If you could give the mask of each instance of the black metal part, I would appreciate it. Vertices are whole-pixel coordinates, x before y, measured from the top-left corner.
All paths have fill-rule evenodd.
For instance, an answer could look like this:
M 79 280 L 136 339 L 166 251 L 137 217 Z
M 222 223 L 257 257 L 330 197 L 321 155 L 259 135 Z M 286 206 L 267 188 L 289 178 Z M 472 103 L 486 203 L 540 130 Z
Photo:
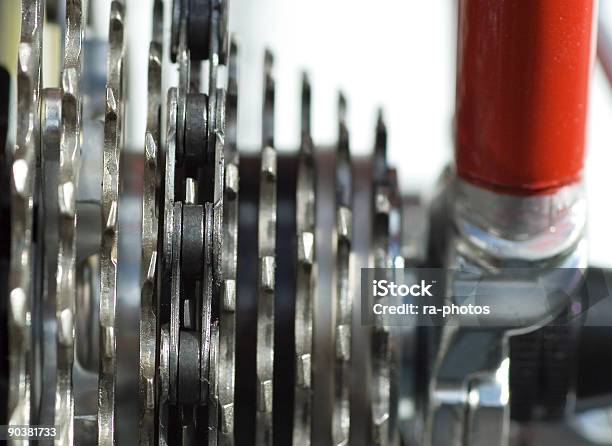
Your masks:
M 208 397 L 208 389 L 209 385 L 208 378 L 210 365 L 208 360 L 211 348 L 211 326 L 213 301 L 213 285 L 212 250 L 213 228 L 213 208 L 212 204 L 207 202 L 204 208 L 204 267 L 201 299 L 200 350 L 201 358 L 205 358 L 200 363 L 200 399 L 205 402 Z
M 336 199 L 338 206 L 344 206 L 352 209 L 353 174 L 351 170 L 351 157 L 349 149 L 349 134 L 345 119 L 346 111 L 346 101 L 343 95 L 339 96 L 339 139 L 337 148 L 338 152 L 339 161 L 336 168 Z
M 295 373 L 294 352 L 295 347 L 294 330 L 295 317 L 296 265 L 291 259 L 296 258 L 295 225 L 295 204 L 297 165 L 297 154 L 278 156 L 277 230 L 276 234 L 278 263 L 275 275 L 276 288 L 275 301 L 275 339 L 273 407 L 274 429 L 273 445 L 291 445 L 293 419 L 294 377 Z M 236 346 L 236 391 L 235 403 L 236 425 L 235 440 L 238 445 L 254 443 L 255 433 L 256 384 L 255 379 L 256 359 L 257 251 L 257 214 L 259 191 L 259 176 L 251 174 L 260 170 L 260 155 L 242 156 L 240 163 L 241 193 L 239 199 L 240 207 L 237 288 L 236 326 L 237 331 Z
M 589 311 L 580 320 L 580 328 L 576 334 L 575 350 L 575 357 L 573 361 L 575 365 L 576 395 L 576 410 L 584 410 L 594 407 L 609 407 L 612 403 L 612 353 L 610 349 L 612 342 L 612 270 L 590 267 L 587 272 L 587 278 L 582 294 L 587 296 L 588 300 L 582 302 L 582 308 L 588 307 Z
M 182 233 L 182 250 L 181 254 L 182 270 L 183 276 L 188 279 L 199 280 L 201 276 L 202 270 L 201 266 L 203 258 L 204 238 L 204 207 L 201 205 L 186 205 L 183 206 Z
M 609 406 L 612 399 L 612 383 L 610 378 L 612 374 L 612 354 L 609 349 L 612 344 L 612 326 L 594 326 L 592 327 L 583 327 L 578 338 L 577 357 L 575 361 L 579 366 L 576 375 L 577 410 L 584 410 L 596 405 Z
M 532 333 L 512 337 L 510 345 L 510 360 L 511 418 L 517 422 L 550 421 L 561 421 L 569 409 L 580 411 L 595 408 L 608 407 L 612 401 L 612 355 L 609 351 L 609 346 L 612 341 L 612 294 L 608 286 L 612 283 L 612 271 L 600 268 L 589 267 L 582 285 L 573 296 L 573 303 L 584 310 L 571 317 L 567 313 L 560 319 Z M 571 407 L 573 400 L 576 407 Z
M 235 439 L 237 445 L 247 444 L 253 444 L 255 436 L 256 390 L 254 378 L 256 371 L 256 359 L 257 287 L 253 284 L 257 284 L 257 226 L 259 187 L 259 176 L 253 173 L 260 171 L 260 163 L 259 156 L 252 157 L 241 157 L 239 168 L 240 184 L 239 206 L 238 249 L 237 276 L 237 296 L 241 296 L 236 301 L 236 368 L 237 372 L 235 384 L 235 424 L 236 428 Z
M 181 404 L 196 404 L 200 402 L 200 377 L 199 373 L 200 367 L 200 348 L 199 335 L 196 331 L 184 330 L 180 334 L 180 340 L 178 370 L 178 402 Z
M 538 397 L 537 386 L 539 381 L 540 371 L 540 358 L 542 346 L 541 337 L 541 329 L 537 331 L 523 335 L 512 337 L 510 341 L 510 353 L 511 361 L 510 365 L 511 411 L 511 416 L 513 420 L 520 422 L 527 422 L 533 420 L 535 408 L 538 402 Z
M 568 397 L 574 390 L 576 384 L 573 364 L 576 358 L 574 352 L 576 345 L 576 331 L 571 323 L 557 321 L 534 332 L 523 335 L 512 337 L 510 343 L 510 361 L 511 416 L 513 420 L 520 422 L 527 422 L 537 420 L 556 421 L 561 420 L 567 411 Z
M 210 46 L 210 23 L 213 9 L 217 2 L 214 0 L 189 0 L 189 13 L 187 17 L 188 21 L 187 27 L 188 39 L 188 45 L 191 55 L 192 60 L 196 61 L 207 60 Z
M 184 164 L 187 169 L 197 168 L 207 162 L 207 149 L 208 116 L 207 112 L 208 106 L 208 95 L 200 93 L 188 93 L 186 99 L 186 104 L 184 146 Z
M 274 57 L 270 51 L 266 51 L 264 58 L 264 96 L 262 110 L 262 146 L 269 146 L 274 147 L 274 134 L 275 136 L 274 125 L 275 122 L 274 117 L 275 91 L 275 80 L 272 71 L 274 63 Z
M 46 17 L 49 22 L 55 23 L 59 23 L 63 18 L 62 16 L 63 8 L 60 4 L 59 0 L 50 0 L 45 3 L 46 11 Z
M 170 300 L 170 341 L 169 364 L 169 398 L 172 403 L 177 403 L 178 367 L 178 362 L 180 335 L 181 291 L 181 256 L 180 252 L 182 244 L 181 242 L 182 216 L 182 202 L 174 202 L 173 219 L 172 247 L 171 278 L 170 294 L 167 299 Z
M 294 409 L 295 345 L 295 305 L 297 270 L 297 263 L 291 259 L 297 259 L 296 222 L 296 185 L 298 154 L 278 155 L 277 162 L 277 211 L 276 252 L 278 261 L 275 276 L 276 289 L 275 294 L 275 325 L 274 342 L 275 346 L 273 387 L 273 423 L 274 427 L 273 440 L 274 445 L 291 445 Z

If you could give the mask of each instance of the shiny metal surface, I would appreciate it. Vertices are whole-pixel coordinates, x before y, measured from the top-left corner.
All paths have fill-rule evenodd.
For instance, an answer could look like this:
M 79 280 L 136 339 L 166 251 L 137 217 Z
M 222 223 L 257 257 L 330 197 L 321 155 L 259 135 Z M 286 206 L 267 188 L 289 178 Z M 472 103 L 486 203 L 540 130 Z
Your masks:
M 341 93 L 338 100 L 338 121 L 339 131 L 337 147 L 337 160 L 335 178 L 336 201 L 335 206 L 336 219 L 335 224 L 335 239 L 336 261 L 334 271 L 334 278 L 335 284 L 332 296 L 334 300 L 334 326 L 331 338 L 335 356 L 334 377 L 334 391 L 335 397 L 333 415 L 333 444 L 337 446 L 348 444 L 351 419 L 349 393 L 350 385 L 352 313 L 353 290 L 351 284 L 350 272 L 351 268 L 351 244 L 353 236 L 353 175 L 349 144 L 349 135 L 346 119 L 347 107 L 345 98 Z
M 230 37 L 227 0 L 155 0 L 145 19 L 153 25 L 147 56 L 147 106 L 130 108 L 130 91 L 124 87 L 128 3 L 111 1 L 107 43 L 98 30 L 101 21 L 99 1 L 66 0 L 65 32 L 62 89 L 40 89 L 40 43 L 44 4 L 60 11 L 64 2 L 23 1 L 25 34 L 20 45 L 15 156 L 11 168 L 11 262 L 8 292 L 9 376 L 9 423 L 56 423 L 60 429 L 55 444 L 226 445 L 476 445 L 503 444 L 513 439 L 509 410 L 512 357 L 508 340 L 540 328 L 575 302 L 562 292 L 541 305 L 520 292 L 535 280 L 532 276 L 499 279 L 500 268 L 507 264 L 575 269 L 575 275 L 549 274 L 543 278 L 570 292 L 585 264 L 585 196 L 580 184 L 560 188 L 556 194 L 525 197 L 504 195 L 463 181 L 450 168 L 441 182 L 442 193 L 429 216 L 426 200 L 400 195 L 397 172 L 388 160 L 386 125 L 379 111 L 372 155 L 360 156 L 352 140 L 346 97 L 340 93 L 334 123 L 339 135 L 333 148 L 317 145 L 312 123 L 321 121 L 308 76 L 302 77 L 300 145 L 296 151 L 279 150 L 277 116 L 283 109 L 270 50 L 264 55 L 260 145 L 251 154 L 238 144 L 238 45 Z M 382 280 L 415 280 L 414 268 L 431 262 L 450 269 L 445 279 L 452 296 L 470 288 L 462 271 L 483 272 L 482 282 L 499 293 L 489 298 L 513 302 L 489 320 L 495 327 L 466 328 L 459 316 L 438 327 L 389 326 L 384 318 L 371 317 L 360 269 L 379 267 Z M 147 124 L 139 156 L 122 157 L 129 117 Z M 245 63 L 240 68 L 249 72 L 257 69 Z
M 59 436 L 55 439 L 56 444 L 74 444 L 74 404 L 73 387 L 74 341 L 76 302 L 76 198 L 79 176 L 82 126 L 81 119 L 81 96 L 80 87 L 82 42 L 84 37 L 83 18 L 83 6 L 80 0 L 74 0 L 66 4 L 66 29 L 64 59 L 62 75 L 62 130 L 59 169 L 58 200 L 58 209 L 59 249 L 58 254 L 56 315 L 57 331 L 57 367 L 55 424 L 59 426 Z
M 157 398 L 156 364 L 157 350 L 157 303 L 156 283 L 158 279 L 158 269 L 160 256 L 158 256 L 158 218 L 161 198 L 158 189 L 158 180 L 163 161 L 161 149 L 161 101 L 162 30 L 157 27 L 149 47 L 148 72 L 148 90 L 147 127 L 145 137 L 145 152 L 143 178 L 142 220 L 141 301 L 139 340 L 140 363 L 139 368 L 139 439 L 141 445 L 152 445 L 155 440 L 155 410 Z M 154 24 L 163 22 L 163 6 L 161 2 L 155 2 L 152 20 Z
M 302 80 L 302 140 L 299 154 L 298 169 L 298 176 L 296 180 L 296 225 L 297 261 L 298 265 L 295 304 L 295 391 L 293 436 L 292 440 L 294 445 L 310 445 L 312 436 L 313 398 L 312 384 L 313 364 L 313 335 L 315 275 L 317 271 L 316 254 L 316 202 L 314 149 L 311 134 L 311 86 L 305 74 Z
M 372 247 L 373 267 L 378 268 L 396 268 L 397 248 L 397 240 L 392 241 L 393 236 L 398 237 L 401 233 L 401 214 L 394 214 L 393 206 L 398 206 L 393 201 L 397 193 L 397 184 L 387 163 L 387 132 L 381 111 L 377 125 L 373 159 L 372 210 L 373 229 L 372 238 Z M 378 317 L 371 332 L 372 364 L 372 413 L 371 440 L 373 444 L 382 445 L 394 444 L 398 441 L 394 397 L 397 392 L 397 378 L 396 374 L 397 362 L 397 339 L 392 332 L 393 328 L 385 326 L 383 318 Z M 400 222 L 395 222 L 395 235 L 392 220 L 394 216 L 399 218 Z M 384 276 L 380 279 L 393 280 L 389 273 L 389 277 Z
M 219 397 L 220 423 L 219 444 L 224 445 L 232 445 L 236 442 L 234 438 L 235 424 L 235 354 L 236 334 L 237 264 L 239 205 L 239 156 L 237 144 L 238 86 L 238 69 L 237 65 L 238 51 L 238 45 L 233 39 L 230 44 L 228 68 L 228 83 L 226 100 L 225 159 L 224 191 L 225 197 L 224 208 L 224 251 L 223 255 L 224 267 L 224 282 L 222 292 L 221 310 L 219 328 Z
M 116 350 L 116 320 L 115 311 L 117 294 L 118 224 L 119 206 L 120 160 L 123 143 L 124 100 L 123 83 L 124 34 L 124 5 L 122 0 L 114 0 L 111 4 L 108 41 L 109 45 L 104 136 L 101 214 L 103 232 L 100 253 L 100 348 L 98 406 L 98 445 L 115 445 L 116 371 L 117 367 Z
M 11 258 L 9 276 L 8 332 L 9 376 L 8 415 L 9 424 L 28 424 L 32 418 L 32 402 L 31 398 L 32 372 L 31 366 L 33 358 L 31 324 L 31 319 L 33 300 L 33 287 L 31 287 L 32 265 L 33 210 L 36 182 L 36 165 L 39 154 L 39 117 L 42 38 L 42 1 L 22 0 L 21 38 L 18 51 L 17 84 L 16 142 L 10 175 L 11 193 Z
M 471 326 L 463 316 L 454 316 L 442 325 L 432 368 L 424 441 L 425 445 L 455 444 L 462 438 L 469 444 L 490 444 L 492 437 L 498 444 L 509 444 L 509 352 L 508 341 L 510 336 L 532 332 L 549 323 L 570 305 L 570 294 L 578 282 L 574 276 L 587 265 L 584 238 L 584 218 L 580 185 L 570 189 L 561 189 L 551 196 L 519 197 L 495 194 L 455 180 L 452 173 L 440 198 L 450 217 L 446 219 L 442 213 L 436 216 L 446 228 L 446 248 L 442 251 L 448 271 L 446 281 L 449 303 L 461 304 L 461 287 L 466 284 L 461 274 L 471 271 L 480 275 L 478 282 L 499 288 L 488 299 L 514 302 L 503 311 L 499 311 L 483 326 Z M 552 296 L 545 309 L 532 300 L 523 299 L 526 289 L 541 281 L 559 284 L 567 292 Z M 524 266 L 527 272 L 500 283 L 500 274 L 504 267 Z M 456 358 L 469 355 L 470 361 L 458 363 Z M 516 220 L 509 220 L 505 210 L 519 216 Z M 501 201 L 505 202 L 503 207 L 494 206 Z
M 276 184 L 277 168 L 276 150 L 274 146 L 274 94 L 273 61 L 271 53 L 266 53 L 264 64 L 264 97 L 262 117 L 262 141 L 258 219 L 258 290 L 257 313 L 257 356 L 256 360 L 257 380 L 256 445 L 272 445 L 273 435 L 273 395 L 275 311 L 274 302 L 275 294 L 276 244 L 277 198 Z

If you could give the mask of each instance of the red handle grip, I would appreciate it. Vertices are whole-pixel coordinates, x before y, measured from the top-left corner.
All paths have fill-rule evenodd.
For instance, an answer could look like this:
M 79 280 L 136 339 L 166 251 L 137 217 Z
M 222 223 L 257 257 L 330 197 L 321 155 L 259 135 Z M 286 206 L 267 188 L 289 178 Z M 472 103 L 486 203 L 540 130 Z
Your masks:
M 487 188 L 515 195 L 530 195 L 552 192 L 562 186 L 578 181 L 583 167 L 588 90 L 595 46 L 595 23 L 596 0 L 459 0 L 458 52 L 455 137 L 457 173 L 461 178 Z

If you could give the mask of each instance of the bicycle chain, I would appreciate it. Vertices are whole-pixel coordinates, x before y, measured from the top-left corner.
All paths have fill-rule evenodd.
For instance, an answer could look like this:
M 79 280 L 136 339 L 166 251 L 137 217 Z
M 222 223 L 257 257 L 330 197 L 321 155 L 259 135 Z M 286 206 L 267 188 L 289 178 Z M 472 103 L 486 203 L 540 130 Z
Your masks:
M 174 1 L 171 54 L 177 63 L 179 74 L 178 88 L 172 88 L 169 93 L 166 156 L 163 238 L 162 283 L 160 294 L 160 323 L 165 334 L 165 313 L 169 318 L 167 350 L 159 353 L 169 370 L 160 371 L 159 401 L 165 406 L 159 410 L 159 434 L 161 443 L 168 441 L 166 436 L 174 436 L 171 419 L 179 428 L 178 435 L 186 445 L 193 443 L 199 431 L 207 436 L 209 444 L 216 444 L 220 438 L 227 443 L 232 438 L 233 418 L 233 345 L 234 332 L 231 313 L 221 308 L 223 295 L 231 297 L 231 283 L 224 282 L 226 266 L 223 262 L 224 198 L 226 193 L 224 156 L 226 89 L 218 87 L 217 75 L 220 60 L 227 64 L 227 22 L 225 2 Z M 200 61 L 207 60 L 208 70 L 203 80 Z M 208 94 L 200 93 L 200 83 L 208 87 Z M 141 444 L 151 441 L 141 436 Z M 220 368 L 231 376 L 219 373 Z
M 147 123 L 144 142 L 139 393 L 140 445 L 168 444 L 178 438 L 185 444 L 195 444 L 205 437 L 209 445 L 235 443 L 236 312 L 238 296 L 239 159 L 237 136 L 238 91 L 236 42 L 229 40 L 227 0 L 175 0 L 173 4 L 170 55 L 179 72 L 178 84 L 162 99 L 163 29 L 163 2 L 154 0 L 152 41 L 149 46 Z M 43 118 L 39 117 L 42 0 L 25 0 L 19 58 L 17 144 L 12 171 L 12 233 L 9 315 L 11 392 L 9 402 L 11 424 L 28 424 L 31 419 L 33 345 L 31 315 L 37 292 L 28 282 L 35 266 L 32 245 L 38 184 L 36 156 L 40 156 L 39 127 L 47 150 L 52 150 L 53 115 L 61 115 L 57 192 L 59 241 L 57 263 L 57 378 L 55 422 L 59 427 L 58 445 L 75 443 L 73 382 L 76 304 L 76 202 L 82 131 L 79 83 L 84 29 L 82 0 L 66 0 L 66 32 L 62 89 L 42 95 Z M 97 431 L 97 444 L 115 445 L 117 267 L 120 164 L 123 136 L 124 1 L 113 0 L 110 14 L 101 198 L 102 242 L 100 248 L 100 350 Z M 258 208 L 255 393 L 255 444 L 271 444 L 281 426 L 275 426 L 274 348 L 277 247 L 277 195 L 278 169 L 274 135 L 274 98 L 273 57 L 268 51 L 265 56 Z M 293 444 L 310 444 L 313 440 L 314 313 L 317 285 L 316 165 L 310 124 L 311 102 L 310 84 L 305 76 L 302 82 L 302 121 L 295 194 L 295 290 Z M 332 416 L 328 421 L 333 445 L 348 445 L 352 423 L 359 423 L 350 407 L 353 346 L 353 172 L 346 119 L 346 102 L 341 94 L 338 105 L 338 141 L 336 151 L 332 282 L 330 293 L 332 312 Z M 391 268 L 399 257 L 399 227 L 390 221 L 401 217 L 394 172 L 386 165 L 386 131 L 380 118 L 374 157 L 373 220 L 374 266 Z M 379 323 L 372 334 L 372 444 L 393 444 L 395 346 L 389 332 Z M 161 137 L 161 115 L 165 108 L 165 137 Z M 42 179 L 47 181 L 50 174 L 43 170 Z

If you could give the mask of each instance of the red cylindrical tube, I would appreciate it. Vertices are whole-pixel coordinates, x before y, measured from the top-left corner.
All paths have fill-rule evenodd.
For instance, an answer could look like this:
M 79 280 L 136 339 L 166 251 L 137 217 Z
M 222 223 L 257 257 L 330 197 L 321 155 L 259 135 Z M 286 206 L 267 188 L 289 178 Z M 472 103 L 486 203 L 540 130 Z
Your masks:
M 596 0 L 459 0 L 459 14 L 455 138 L 457 171 L 460 178 L 483 187 L 515 195 L 530 195 L 548 193 L 579 180 L 583 166 L 588 90 L 595 46 L 595 23 Z

